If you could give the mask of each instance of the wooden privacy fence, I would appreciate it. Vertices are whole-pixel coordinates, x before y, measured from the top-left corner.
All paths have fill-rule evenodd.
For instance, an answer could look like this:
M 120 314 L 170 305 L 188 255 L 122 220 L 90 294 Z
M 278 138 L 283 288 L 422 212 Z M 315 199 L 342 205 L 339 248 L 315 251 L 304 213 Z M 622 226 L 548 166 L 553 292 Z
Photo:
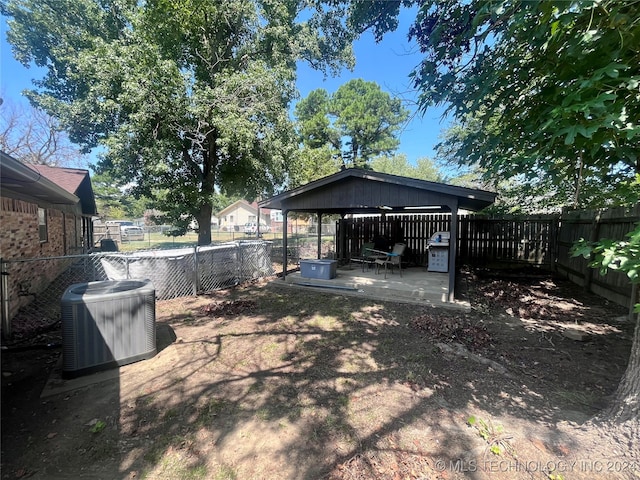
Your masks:
M 470 215 L 458 216 L 458 241 L 457 262 L 475 265 L 485 265 L 521 263 L 553 267 L 553 253 L 551 249 L 557 226 L 557 218 L 545 217 L 510 218 L 506 217 L 493 218 Z M 451 214 L 431 214 L 429 215 L 417 215 L 353 218 L 338 222 L 337 239 L 344 238 L 343 245 L 337 245 L 338 258 L 348 258 L 352 255 L 358 255 L 362 244 L 380 237 L 385 237 L 390 245 L 397 242 L 404 242 L 407 246 L 405 261 L 411 264 L 426 266 L 428 257 L 427 252 L 428 242 L 434 233 L 440 231 L 450 231 Z M 344 229 L 344 237 L 341 237 L 341 229 Z
M 389 215 L 384 217 L 365 217 L 340 220 L 337 225 L 336 236 L 337 240 L 336 249 L 337 257 L 341 259 L 347 259 L 353 256 L 359 256 L 362 243 L 375 241 L 382 236 L 391 245 L 398 242 L 404 242 L 407 246 L 403 259 L 411 264 L 426 265 L 427 259 L 427 245 L 431 235 L 437 231 L 449 231 L 451 219 L 450 214 L 432 214 L 430 215 Z
M 497 268 L 529 265 L 558 273 L 588 290 L 623 305 L 628 305 L 631 299 L 631 286 L 625 274 L 610 270 L 603 276 L 588 266 L 589 261 L 581 257 L 571 257 L 570 250 L 572 245 L 581 238 L 596 240 L 604 238 L 623 240 L 640 220 L 640 203 L 633 208 L 619 208 L 604 210 L 572 211 L 566 210 L 560 215 L 490 217 L 479 215 L 458 215 L 457 263 Z M 427 248 L 430 237 L 437 231 L 450 231 L 451 214 L 432 214 L 427 215 L 393 215 L 345 219 L 338 222 L 336 237 L 336 253 L 338 259 L 347 259 L 353 255 L 358 255 L 362 244 L 380 237 L 386 238 L 389 244 L 404 242 L 408 246 L 404 260 L 411 265 L 427 265 Z
M 624 240 L 627 234 L 632 231 L 640 220 L 640 203 L 630 209 L 620 207 L 606 210 L 565 211 L 560 218 L 560 225 L 556 242 L 558 251 L 557 256 L 556 271 L 586 289 L 622 305 L 627 305 L 631 302 L 634 303 L 638 300 L 630 298 L 632 290 L 628 277 L 623 272 L 608 270 L 604 276 L 588 266 L 589 260 L 579 257 L 571 257 L 570 250 L 574 242 L 582 238 L 594 241 L 600 239 Z
M 458 218 L 458 243 L 457 262 L 461 264 L 479 265 L 496 267 L 523 264 L 533 265 L 552 269 L 555 259 L 555 238 L 557 234 L 558 219 L 551 216 L 513 217 L 505 216 L 496 218 L 464 215 Z

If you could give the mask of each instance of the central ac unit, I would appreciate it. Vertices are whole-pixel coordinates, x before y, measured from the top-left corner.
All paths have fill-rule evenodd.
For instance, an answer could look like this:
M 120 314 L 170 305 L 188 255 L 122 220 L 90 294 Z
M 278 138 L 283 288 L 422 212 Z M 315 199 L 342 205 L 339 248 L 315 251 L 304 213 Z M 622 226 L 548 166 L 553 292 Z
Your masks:
M 140 280 L 99 281 L 72 285 L 64 292 L 61 302 L 63 341 L 63 377 L 70 378 L 131 363 L 156 356 L 155 290 L 150 280 Z

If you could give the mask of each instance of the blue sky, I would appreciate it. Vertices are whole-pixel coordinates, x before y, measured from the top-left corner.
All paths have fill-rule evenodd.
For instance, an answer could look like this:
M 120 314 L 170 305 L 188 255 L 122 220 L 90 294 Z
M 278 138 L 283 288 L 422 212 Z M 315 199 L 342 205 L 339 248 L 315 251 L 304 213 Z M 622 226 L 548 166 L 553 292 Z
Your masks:
M 297 84 L 301 99 L 314 89 L 323 88 L 331 95 L 341 85 L 354 78 L 375 82 L 385 91 L 406 101 L 405 105 L 412 113 L 412 120 L 406 126 L 400 136 L 401 143 L 397 153 L 404 153 L 412 164 L 419 158 L 424 157 L 434 158 L 434 147 L 438 143 L 440 132 L 448 125 L 440 119 L 445 108 L 430 108 L 424 113 L 415 115 L 417 94 L 411 86 L 409 74 L 419 64 L 423 57 L 414 42 L 410 43 L 408 39 L 409 28 L 415 17 L 416 9 L 401 11 L 399 28 L 394 32 L 387 33 L 381 42 L 376 44 L 372 34 L 367 32 L 354 46 L 356 65 L 353 71 L 343 70 L 339 77 L 324 79 L 323 74 L 303 65 L 299 67 Z
M 356 65 L 353 71 L 343 70 L 339 76 L 325 78 L 321 72 L 315 71 L 304 65 L 299 66 L 297 85 L 300 93 L 300 98 L 305 98 L 313 89 L 324 88 L 330 95 L 341 85 L 351 79 L 358 78 L 375 82 L 385 91 L 406 101 L 406 107 L 415 113 L 417 93 L 412 91 L 408 75 L 419 63 L 422 57 L 414 43 L 410 44 L 407 37 L 408 29 L 415 15 L 415 10 L 405 11 L 401 13 L 399 26 L 397 30 L 386 35 L 381 43 L 376 44 L 371 33 L 366 33 L 354 46 Z M 434 148 L 441 130 L 447 126 L 441 120 L 442 109 L 429 109 L 423 114 L 412 115 L 412 119 L 405 127 L 400 136 L 401 143 L 397 153 L 404 153 L 412 164 L 420 157 L 434 157 Z M 13 58 L 10 47 L 6 41 L 6 19 L 2 16 L 0 51 L 0 95 L 14 103 L 27 102 L 21 95 L 21 91 L 32 87 L 31 79 L 41 77 L 43 73 L 36 68 L 25 68 Z

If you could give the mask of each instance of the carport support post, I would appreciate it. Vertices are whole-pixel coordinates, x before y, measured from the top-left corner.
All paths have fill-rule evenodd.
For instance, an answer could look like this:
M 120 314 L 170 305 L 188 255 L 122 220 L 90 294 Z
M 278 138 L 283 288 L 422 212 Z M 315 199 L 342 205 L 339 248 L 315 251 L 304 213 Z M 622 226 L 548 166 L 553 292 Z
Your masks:
M 322 214 L 319 212 L 317 212 L 317 259 L 321 259 L 322 251 L 321 247 L 322 243 Z
M 340 254 L 339 258 L 343 260 L 348 260 L 350 256 L 347 245 L 347 234 L 346 229 L 345 214 L 341 214 L 341 216 L 336 233 L 339 234 L 337 241 L 336 247 L 336 252 Z
M 449 250 L 449 273 L 448 302 L 453 304 L 455 296 L 456 267 L 457 245 L 458 213 L 458 203 L 454 201 L 454 204 L 450 205 L 451 211 L 451 216 Z
M 288 243 L 287 239 L 288 231 L 288 223 L 287 219 L 288 213 L 287 209 L 282 211 L 283 217 L 283 279 L 286 279 L 287 269 L 288 257 L 287 259 Z

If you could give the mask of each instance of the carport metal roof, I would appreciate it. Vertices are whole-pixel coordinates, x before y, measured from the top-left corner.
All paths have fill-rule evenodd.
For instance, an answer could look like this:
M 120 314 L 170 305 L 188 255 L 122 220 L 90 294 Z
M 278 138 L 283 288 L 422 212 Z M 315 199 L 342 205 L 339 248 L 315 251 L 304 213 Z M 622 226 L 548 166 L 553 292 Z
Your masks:
M 259 202 L 260 208 L 279 209 L 283 212 L 285 265 L 283 274 L 286 275 L 287 228 L 287 213 L 292 212 L 301 212 L 316 213 L 320 217 L 324 214 L 339 214 L 343 217 L 348 214 L 370 214 L 427 213 L 448 212 L 452 213 L 449 264 L 449 300 L 453 301 L 455 278 L 455 265 L 458 210 L 479 211 L 492 204 L 496 197 L 496 193 L 376 172 L 362 169 L 350 168 Z M 317 239 L 320 244 L 320 231 Z

